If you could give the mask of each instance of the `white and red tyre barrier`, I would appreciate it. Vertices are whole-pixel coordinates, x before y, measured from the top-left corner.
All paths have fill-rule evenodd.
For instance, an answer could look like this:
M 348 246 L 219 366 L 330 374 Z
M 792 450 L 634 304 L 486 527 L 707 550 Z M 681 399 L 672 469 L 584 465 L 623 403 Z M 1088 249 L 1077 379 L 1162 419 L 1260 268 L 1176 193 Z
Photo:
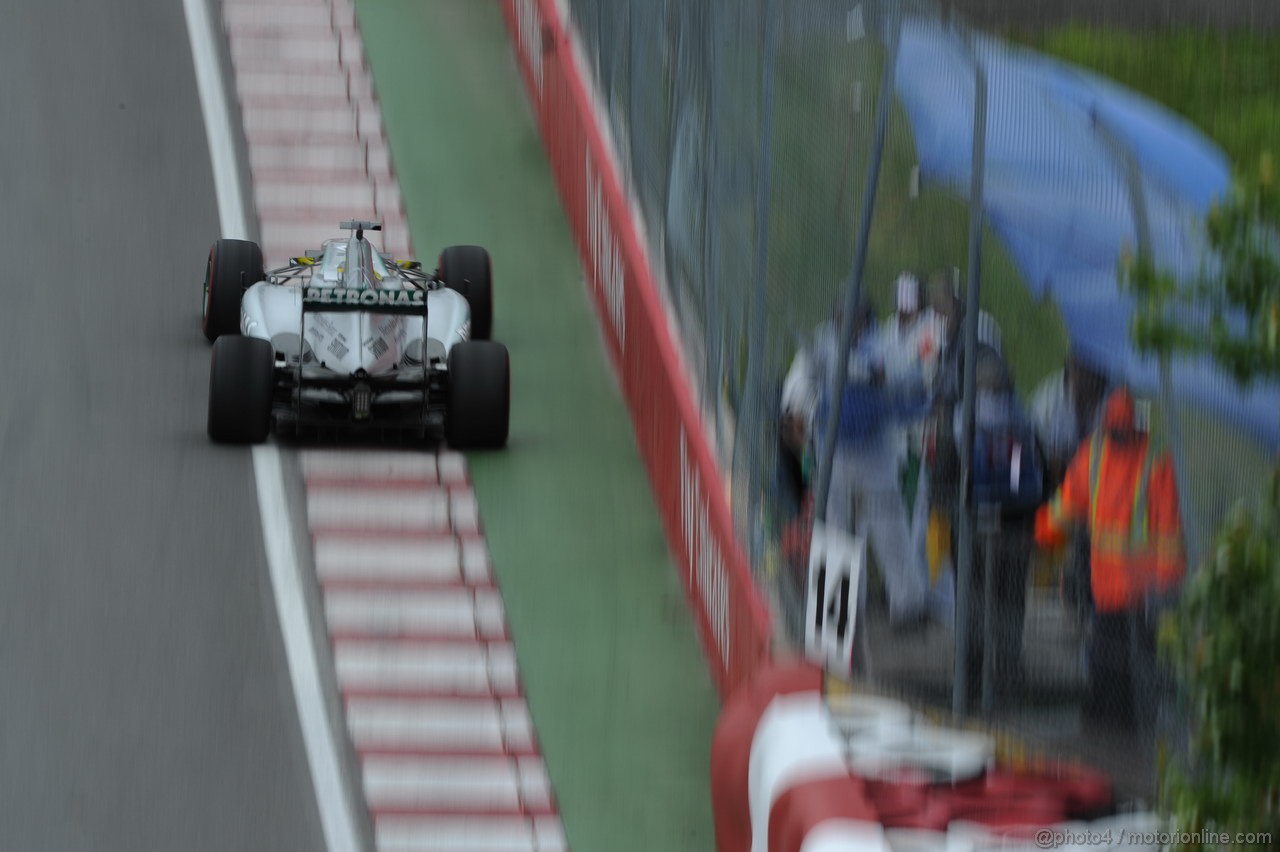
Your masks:
M 994 761 L 992 741 L 984 735 L 932 726 L 901 703 L 869 696 L 827 697 L 822 694 L 822 672 L 806 663 L 765 668 L 727 700 L 713 740 L 711 760 L 712 795 L 718 852 L 803 852 L 869 850 L 982 850 L 992 848 L 1094 848 L 1107 844 L 1083 842 L 1091 838 L 1118 837 L 1121 829 L 1140 834 L 1156 831 L 1154 816 L 1145 813 L 1113 815 L 1113 794 L 1107 778 L 1078 764 L 1061 764 L 1051 770 L 1018 771 Z

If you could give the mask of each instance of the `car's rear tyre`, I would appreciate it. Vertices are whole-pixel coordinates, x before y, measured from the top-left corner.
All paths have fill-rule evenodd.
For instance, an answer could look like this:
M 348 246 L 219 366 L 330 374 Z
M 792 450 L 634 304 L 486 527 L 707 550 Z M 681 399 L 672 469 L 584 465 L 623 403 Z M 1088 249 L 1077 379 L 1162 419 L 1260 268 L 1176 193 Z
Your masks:
M 471 340 L 487 340 L 491 337 L 493 317 L 492 266 L 490 254 L 481 246 L 459 245 L 447 247 L 440 255 L 438 273 L 446 286 L 462 294 L 469 302 L 471 314 Z
M 206 268 L 204 291 L 202 330 L 208 340 L 213 341 L 222 335 L 238 333 L 240 327 L 241 297 L 248 287 L 266 278 L 260 246 L 251 241 L 220 238 L 211 248 Z
M 448 362 L 448 389 L 445 437 L 451 446 L 458 449 L 496 449 L 506 446 L 509 428 L 510 394 L 510 371 L 508 350 L 502 344 L 489 341 L 469 341 L 455 344 L 450 351 Z
M 270 430 L 274 385 L 274 353 L 270 343 L 261 339 L 236 335 L 224 335 L 216 340 L 212 349 L 207 430 L 210 438 L 217 443 L 250 444 L 266 441 Z

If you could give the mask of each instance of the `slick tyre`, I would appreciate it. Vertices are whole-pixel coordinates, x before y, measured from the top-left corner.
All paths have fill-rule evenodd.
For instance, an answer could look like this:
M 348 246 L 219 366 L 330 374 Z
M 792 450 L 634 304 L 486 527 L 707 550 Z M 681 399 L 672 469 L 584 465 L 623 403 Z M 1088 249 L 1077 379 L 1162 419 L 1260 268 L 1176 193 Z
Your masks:
M 508 350 L 502 344 L 489 341 L 469 341 L 456 344 L 450 351 L 448 363 L 449 375 L 446 420 L 446 440 L 455 449 L 497 449 L 505 446 L 508 438 L 510 401 L 510 371 Z
M 246 288 L 266 278 L 260 246 L 251 241 L 220 238 L 211 248 L 206 268 L 203 297 L 202 331 L 210 342 L 223 335 L 238 334 L 240 326 L 241 298 Z
M 274 383 L 274 353 L 270 343 L 261 339 L 226 334 L 215 341 L 212 351 L 207 430 L 210 439 L 217 443 L 238 444 L 257 444 L 266 440 L 270 430 Z
M 491 338 L 493 318 L 492 263 L 488 251 L 480 246 L 460 245 L 447 247 L 442 253 L 439 260 L 439 275 L 447 287 L 458 292 L 468 300 L 471 312 L 471 340 L 487 340 Z

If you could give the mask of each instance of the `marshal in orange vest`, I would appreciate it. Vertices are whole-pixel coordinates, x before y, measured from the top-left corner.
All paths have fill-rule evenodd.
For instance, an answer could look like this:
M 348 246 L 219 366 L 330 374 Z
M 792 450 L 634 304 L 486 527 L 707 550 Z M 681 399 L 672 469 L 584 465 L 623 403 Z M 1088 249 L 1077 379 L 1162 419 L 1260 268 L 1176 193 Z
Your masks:
M 1100 613 L 1117 612 L 1132 608 L 1152 592 L 1166 592 L 1182 578 L 1184 565 L 1177 492 L 1172 464 L 1166 452 L 1156 452 L 1147 434 L 1136 426 L 1134 399 L 1127 388 L 1120 387 L 1107 400 L 1103 422 L 1091 439 L 1083 443 L 1071 462 L 1058 493 L 1037 512 L 1035 538 L 1043 549 L 1059 546 L 1066 542 L 1066 533 L 1072 524 L 1086 524 L 1091 538 L 1091 582 L 1095 604 Z

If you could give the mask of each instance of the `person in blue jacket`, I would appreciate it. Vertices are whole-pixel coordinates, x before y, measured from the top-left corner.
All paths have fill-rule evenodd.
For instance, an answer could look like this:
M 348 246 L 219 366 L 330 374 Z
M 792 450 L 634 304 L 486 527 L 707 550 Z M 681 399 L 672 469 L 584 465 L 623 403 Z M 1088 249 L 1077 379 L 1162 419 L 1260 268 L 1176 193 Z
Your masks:
M 896 441 L 899 424 L 922 418 L 929 408 L 923 373 L 898 372 L 890 381 L 886 379 L 883 344 L 872 305 L 864 301 L 855 308 L 854 342 L 846 364 L 838 365 L 838 323 L 828 323 L 818 329 L 807 354 L 807 393 L 794 395 L 808 402 L 798 406 L 820 459 L 833 371 L 842 366 L 847 372 L 847 385 L 840 404 L 840 416 L 825 523 L 866 537 L 885 584 L 891 625 L 898 630 L 913 630 L 928 624 L 928 569 L 912 545 L 906 512 L 901 498 Z

